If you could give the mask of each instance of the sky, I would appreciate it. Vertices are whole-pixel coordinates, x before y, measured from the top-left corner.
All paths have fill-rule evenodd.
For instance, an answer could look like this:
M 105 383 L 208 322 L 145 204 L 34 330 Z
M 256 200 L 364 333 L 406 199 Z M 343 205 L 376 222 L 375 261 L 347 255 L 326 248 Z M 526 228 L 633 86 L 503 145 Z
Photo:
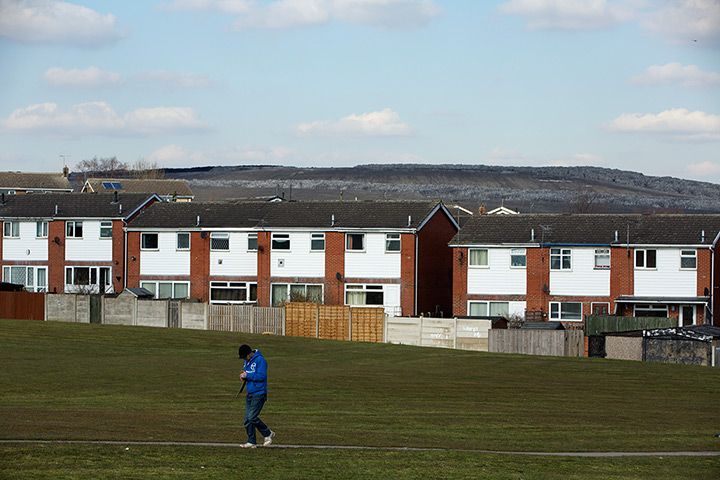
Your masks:
M 167 0 L 121 1 L 0 0 L 0 171 L 58 172 L 88 159 L 114 157 L 131 165 L 142 163 L 166 168 L 218 165 L 346 166 L 396 163 L 531 166 L 596 166 L 720 183 L 720 0 Z

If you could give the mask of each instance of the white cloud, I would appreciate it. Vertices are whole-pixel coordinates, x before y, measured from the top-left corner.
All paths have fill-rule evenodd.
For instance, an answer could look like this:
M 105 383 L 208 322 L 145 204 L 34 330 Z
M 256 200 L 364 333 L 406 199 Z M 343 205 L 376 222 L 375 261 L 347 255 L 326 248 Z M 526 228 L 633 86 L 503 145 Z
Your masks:
M 344 117 L 337 121 L 316 121 L 309 123 L 302 123 L 292 128 L 297 136 L 407 136 L 413 133 L 409 125 L 401 121 L 398 114 L 391 109 L 387 108 L 382 110 L 358 115 L 354 114 Z
M 689 176 L 707 181 L 708 177 L 714 177 L 720 175 L 720 164 L 716 163 L 713 163 L 709 161 L 705 161 L 697 164 L 688 165 L 686 168 L 686 172 Z
M 716 0 L 671 0 L 661 8 L 649 14 L 647 18 L 642 21 L 642 26 L 651 32 L 666 39 L 668 43 L 683 45 L 720 46 L 720 3 Z
M 515 15 L 527 18 L 529 29 L 589 30 L 607 28 L 632 19 L 635 15 L 635 11 L 631 4 L 625 1 L 589 0 L 512 0 L 500 5 L 498 9 L 502 14 Z
M 110 105 L 104 102 L 87 102 L 72 106 L 67 110 L 62 110 L 54 103 L 35 104 L 13 111 L 9 117 L 0 119 L 0 128 L 8 131 L 57 135 L 75 137 L 87 135 L 128 136 L 142 136 L 154 134 L 191 133 L 208 131 L 209 127 L 199 119 L 197 113 L 191 108 L 170 107 L 144 108 L 134 110 L 122 115 L 118 114 Z
M 101 70 L 94 66 L 82 70 L 74 69 L 68 70 L 58 67 L 51 67 L 43 74 L 42 78 L 47 82 L 54 85 L 63 87 L 88 89 L 97 89 L 107 87 L 113 87 L 122 85 L 123 81 L 121 74 Z
M 663 66 L 658 65 L 654 65 L 647 68 L 644 74 L 635 76 L 630 79 L 630 83 L 636 85 L 651 85 L 674 84 L 684 87 L 695 88 L 710 88 L 720 86 L 720 73 L 708 72 L 704 72 L 695 65 L 684 66 L 674 61 Z
M 203 75 L 182 73 L 170 72 L 160 70 L 144 72 L 131 76 L 130 80 L 146 83 L 154 83 L 162 86 L 166 88 L 203 88 L 212 86 L 213 82 L 209 76 Z
M 624 113 L 606 125 L 607 130 L 614 132 L 667 135 L 670 139 L 696 141 L 713 141 L 720 140 L 720 115 L 709 114 L 702 111 L 691 112 L 682 108 L 675 108 L 655 114 Z
M 285 29 L 316 26 L 326 24 L 334 20 L 339 20 L 344 22 L 393 29 L 420 27 L 440 15 L 441 9 L 435 5 L 432 0 L 277 0 L 267 3 L 248 0 L 175 0 L 160 7 L 169 11 L 210 11 L 238 15 L 233 25 L 235 29 Z
M 57 0 L 0 0 L 0 35 L 24 43 L 44 43 L 89 46 L 113 42 L 128 35 L 117 29 L 115 16 L 111 14 L 104 15 L 85 7 Z

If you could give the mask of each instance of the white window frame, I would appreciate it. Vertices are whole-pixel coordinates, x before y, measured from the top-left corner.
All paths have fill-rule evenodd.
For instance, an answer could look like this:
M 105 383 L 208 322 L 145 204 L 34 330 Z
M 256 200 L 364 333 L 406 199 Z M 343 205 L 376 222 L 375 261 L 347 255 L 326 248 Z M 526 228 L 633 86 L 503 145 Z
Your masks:
M 639 310 L 647 312 L 653 312 L 662 313 L 662 315 L 658 315 L 656 316 L 665 318 L 669 317 L 668 312 L 668 306 L 664 304 L 635 304 L 633 307 L 633 316 L 637 317 L 637 311 Z M 655 317 L 655 315 L 641 315 L 644 317 L 650 316 Z
M 385 253 L 401 253 L 401 235 L 398 233 L 387 233 L 385 240 Z
M 191 248 L 191 236 L 190 232 L 177 232 L 176 235 L 176 250 L 179 251 L 189 251 Z M 187 238 L 187 246 L 181 246 L 180 244 L 180 240 L 181 236 Z
M 489 268 L 489 249 L 485 248 L 470 248 L 468 251 L 468 266 L 474 268 Z M 479 263 L 478 260 L 481 262 L 482 261 L 480 252 L 485 252 L 485 259 L 484 263 Z
M 209 303 L 216 304 L 257 304 L 257 283 L 253 282 L 216 281 L 210 281 L 210 290 Z M 244 292 L 245 300 L 227 299 L 229 298 L 217 299 L 213 299 L 213 291 L 226 291 Z
M 28 292 L 47 292 L 48 284 L 47 266 L 41 266 L 11 265 L 5 265 L 2 269 L 2 281 L 4 282 L 13 283 L 12 280 L 13 269 L 24 270 L 24 279 L 23 284 Z M 39 272 L 44 272 L 44 277 L 45 279 L 43 284 L 39 284 Z M 27 281 L 32 276 L 32 282 Z M 28 276 L 28 271 L 33 272 Z
M 311 233 L 310 248 L 310 252 L 325 252 L 325 233 Z M 316 248 L 321 241 L 321 248 Z
M 112 266 L 66 266 L 64 280 L 65 286 L 64 290 L 68 293 L 80 292 L 87 293 L 113 293 L 112 270 Z M 88 269 L 88 284 L 81 284 L 75 283 L 77 280 L 77 269 Z M 104 288 L 101 292 L 100 285 L 101 287 L 102 271 L 106 272 L 106 276 L 107 283 L 103 284 Z M 93 276 L 96 278 L 93 283 Z
M 572 271 L 572 249 L 568 248 L 558 247 L 551 247 L 550 250 L 550 270 L 557 271 Z M 559 267 L 554 268 L 553 263 L 554 258 L 560 261 L 558 263 Z M 568 264 L 566 267 L 565 263 L 566 258 Z
M 215 251 L 226 252 L 230 250 L 230 237 L 229 233 L 211 232 L 210 235 L 210 251 Z M 227 240 L 227 248 L 219 248 L 213 245 L 214 244 L 213 239 L 218 241 L 223 240 Z
M 649 249 L 635 249 L 634 262 L 634 269 L 639 270 L 657 270 L 657 249 L 647 248 Z M 654 261 L 654 266 L 648 266 L 648 252 L 653 251 Z M 638 265 L 640 259 L 642 261 L 642 265 Z
M 583 322 L 583 306 L 582 302 L 550 302 L 549 312 L 550 312 L 549 318 L 554 321 L 573 322 Z M 579 318 L 570 318 L 576 314 L 573 312 L 563 312 L 563 305 L 579 305 L 580 309 Z
M 7 221 L 3 223 L 3 238 L 20 238 L 19 227 L 20 222 L 16 221 Z
M 152 292 L 155 299 L 165 299 L 190 298 L 190 282 L 186 281 L 173 281 L 151 280 L 142 280 L 140 283 L 140 287 Z M 172 296 L 168 297 L 159 297 L 159 287 L 160 283 L 165 285 L 170 284 L 172 291 Z M 180 285 L 187 287 L 187 296 L 176 296 L 176 288 Z
M 159 234 L 156 232 L 141 232 L 140 245 L 140 250 L 151 251 L 155 251 L 159 250 Z M 146 247 L 145 244 L 146 243 L 144 239 L 149 237 L 154 235 L 155 239 L 155 247 Z
M 271 250 L 275 251 L 288 252 L 291 250 L 291 241 L 290 234 L 286 233 L 273 233 L 271 236 Z M 287 247 L 283 246 L 286 245 Z
M 308 287 L 311 287 L 315 290 L 319 288 L 320 289 L 319 298 L 317 298 L 317 303 L 322 303 L 324 298 L 324 288 L 323 284 L 301 283 L 303 284 L 287 283 L 272 283 L 270 287 L 271 295 L 271 306 L 278 306 L 290 301 L 293 290 L 298 290 L 302 289 L 303 291 L 302 295 L 307 299 L 308 292 L 307 294 Z M 285 288 L 284 298 L 281 300 L 275 298 L 276 287 Z
M 692 249 L 685 249 L 680 251 L 680 270 L 687 270 L 689 271 L 697 269 L 697 251 Z M 691 267 L 683 266 L 683 260 L 692 260 L 693 266 Z
M 83 238 L 83 221 L 66 221 L 66 238 L 70 238 L 81 239 Z M 79 229 L 80 235 L 77 234 Z
M 385 294 L 383 285 L 373 284 L 346 284 L 345 287 L 344 297 L 345 305 L 358 306 L 384 306 L 385 300 Z M 382 301 L 381 303 L 367 303 L 367 298 L 368 294 L 379 294 L 381 295 Z M 364 303 L 350 302 L 348 296 L 354 294 L 362 294 Z
M 611 268 L 611 253 L 609 248 L 596 248 L 594 252 L 594 270 L 606 270 Z M 607 259 L 606 264 L 600 261 L 598 261 L 606 257 Z
M 346 233 L 346 238 L 345 243 L 346 251 L 351 252 L 360 252 L 366 250 L 366 233 Z M 359 237 L 361 240 L 361 248 L 351 248 L 355 242 L 351 242 L 351 238 L 355 239 Z
M 37 221 L 36 224 L 36 238 L 48 238 L 49 227 L 49 223 L 46 221 Z
M 468 301 L 467 310 L 468 315 L 472 316 L 471 310 L 473 305 L 484 305 L 485 307 L 486 315 L 477 315 L 483 317 L 493 316 L 492 317 L 502 316 L 509 317 L 509 312 L 510 302 L 506 301 L 487 301 L 472 300 Z M 507 313 L 504 315 L 494 315 L 490 312 L 494 306 L 496 308 L 502 305 L 506 306 Z
M 258 250 L 258 234 L 256 233 L 248 233 L 247 240 L 247 251 L 249 252 L 253 252 Z
M 113 228 L 112 221 L 101 221 L 100 224 L 100 238 L 103 239 L 112 239 L 113 234 L 112 236 Z M 109 235 L 107 235 L 108 231 L 109 228 Z M 104 236 L 103 233 L 107 233 Z
M 527 252 L 525 248 L 512 248 L 510 254 L 510 268 L 521 269 L 527 269 Z M 513 257 L 523 257 L 523 265 L 513 265 Z

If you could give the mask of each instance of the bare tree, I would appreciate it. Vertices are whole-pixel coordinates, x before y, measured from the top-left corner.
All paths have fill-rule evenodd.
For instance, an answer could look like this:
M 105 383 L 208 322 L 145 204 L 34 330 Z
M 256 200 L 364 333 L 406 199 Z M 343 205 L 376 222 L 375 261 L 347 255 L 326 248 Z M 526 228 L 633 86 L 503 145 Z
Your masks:
M 602 213 L 608 210 L 607 205 L 603 202 L 601 200 L 599 193 L 586 187 L 576 190 L 571 199 L 567 205 L 567 213 L 576 213 L 580 214 L 595 213 Z
M 141 156 L 134 164 L 130 173 L 133 178 L 142 179 L 163 179 L 165 176 L 165 171 L 158 165 L 157 161 L 151 162 Z
M 84 181 L 90 176 L 99 176 L 113 178 L 125 176 L 129 167 L 127 163 L 120 162 L 116 156 L 100 158 L 96 157 L 80 161 L 76 166 L 76 169 L 84 174 Z

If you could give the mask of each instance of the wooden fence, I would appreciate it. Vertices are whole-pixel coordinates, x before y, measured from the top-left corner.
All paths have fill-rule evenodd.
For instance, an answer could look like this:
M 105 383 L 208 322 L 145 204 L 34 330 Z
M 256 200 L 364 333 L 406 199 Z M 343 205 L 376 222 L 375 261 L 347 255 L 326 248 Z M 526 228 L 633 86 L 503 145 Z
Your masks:
M 18 319 L 41 320 L 45 319 L 45 293 L 15 292 L 0 291 L 0 318 L 9 319 Z
M 214 330 L 234 332 L 255 333 L 269 333 L 277 335 L 285 335 L 284 324 L 284 309 L 277 307 L 258 307 L 250 305 L 216 305 L 210 304 L 208 310 L 208 319 L 207 326 L 208 330 Z
M 489 331 L 489 351 L 496 353 L 511 353 L 533 355 L 562 356 L 584 356 L 584 333 L 582 329 L 560 330 L 533 330 L 511 329 L 494 329 Z
M 360 341 L 381 343 L 384 339 L 384 308 L 378 308 L 320 305 L 311 303 L 285 303 L 285 335 L 315 338 Z

